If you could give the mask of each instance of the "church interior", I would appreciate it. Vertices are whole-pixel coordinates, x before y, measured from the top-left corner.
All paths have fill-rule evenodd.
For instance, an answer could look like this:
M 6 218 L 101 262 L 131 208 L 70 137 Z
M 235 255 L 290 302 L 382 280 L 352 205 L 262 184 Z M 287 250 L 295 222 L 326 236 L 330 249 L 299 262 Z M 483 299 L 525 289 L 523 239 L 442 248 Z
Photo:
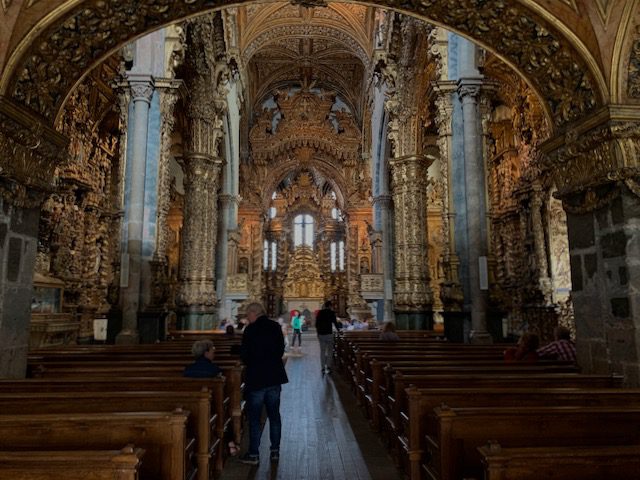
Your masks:
M 175 374 L 192 339 L 243 318 L 247 304 L 262 302 L 269 317 L 288 323 L 293 310 L 312 316 L 329 300 L 340 319 L 362 322 L 373 330 L 393 321 L 401 336 L 395 352 L 415 356 L 422 348 L 443 355 L 433 338 L 446 339 L 451 353 L 501 376 L 495 355 L 529 331 L 548 344 L 558 326 L 570 330 L 583 383 L 561 375 L 579 375 L 562 362 L 519 369 L 517 375 L 560 375 L 554 379 L 530 380 L 529 387 L 610 387 L 626 410 L 610 412 L 611 420 L 636 418 L 640 367 L 640 0 L 445 0 L 350 2 L 315 0 L 221 2 L 216 0 L 0 0 L 0 386 L 0 406 L 15 400 L 26 377 L 72 379 L 64 364 L 76 352 L 88 365 L 75 364 L 72 370 L 91 379 L 111 352 L 125 361 L 160 361 Z M 356 354 L 369 348 L 367 332 L 346 332 L 336 340 L 336 359 L 361 411 L 409 478 L 462 478 L 462 467 L 422 466 L 426 446 L 411 436 L 399 413 L 371 386 L 385 376 Z M 230 421 L 212 433 L 221 442 L 229 429 L 240 442 L 240 402 L 226 386 L 232 407 L 218 415 Z M 219 475 L 226 457 L 211 453 L 192 475 Z M 227 386 L 240 381 L 241 367 L 230 357 Z M 161 366 L 140 363 L 152 388 L 167 389 L 151 381 Z M 595 464 L 608 465 L 610 456 L 586 451 Z M 118 365 L 114 376 L 131 377 L 136 369 Z M 442 375 L 454 376 L 454 366 L 437 363 Z M 224 364 L 229 344 L 216 344 Z M 130 459 L 142 456 L 132 447 L 121 455 Z M 489 385 L 469 379 L 488 396 Z M 189 478 L 167 470 L 161 478 Z M 480 453 L 499 456 L 500 445 Z M 606 399 L 582 405 L 611 406 Z M 306 375 L 302 364 L 287 367 Z M 624 445 L 640 441 L 628 433 Z M 436 417 L 448 417 L 443 405 Z M 629 460 L 640 453 L 630 447 Z

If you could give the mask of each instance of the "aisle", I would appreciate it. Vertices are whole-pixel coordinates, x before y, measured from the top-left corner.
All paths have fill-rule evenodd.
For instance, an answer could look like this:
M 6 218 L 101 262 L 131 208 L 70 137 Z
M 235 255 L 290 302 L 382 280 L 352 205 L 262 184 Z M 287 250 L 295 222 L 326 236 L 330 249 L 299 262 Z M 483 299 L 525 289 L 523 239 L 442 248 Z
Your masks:
M 393 465 L 392 460 L 359 411 L 353 404 L 354 398 L 339 373 L 324 375 L 320 371 L 318 343 L 314 332 L 303 333 L 302 355 L 290 355 L 287 362 L 287 372 L 290 382 L 283 386 L 281 406 L 282 424 L 281 458 L 278 464 L 269 463 L 269 447 L 268 426 L 264 429 L 261 445 L 261 464 L 257 467 L 251 467 L 241 464 L 235 457 L 228 460 L 220 480 L 258 479 L 301 480 L 398 480 L 403 478 Z

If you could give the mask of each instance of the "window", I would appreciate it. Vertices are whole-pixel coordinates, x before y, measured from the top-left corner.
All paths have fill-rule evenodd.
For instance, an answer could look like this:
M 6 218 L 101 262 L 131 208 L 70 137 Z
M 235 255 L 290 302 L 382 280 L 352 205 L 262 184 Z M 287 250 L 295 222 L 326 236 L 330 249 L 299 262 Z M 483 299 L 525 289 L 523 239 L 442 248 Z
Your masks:
M 294 248 L 303 245 L 313 247 L 313 218 L 309 214 L 305 215 L 299 215 L 294 218 Z
M 331 211 L 331 217 L 335 220 L 337 220 L 342 221 L 342 217 L 340 209 L 334 207 Z
M 275 241 L 271 242 L 271 271 L 275 271 L 277 267 L 277 244 Z
M 330 252 L 331 270 L 333 273 L 336 269 L 337 263 L 337 254 L 336 249 L 337 251 L 337 246 L 336 242 L 331 242 L 330 247 Z
M 339 267 L 340 271 L 344 271 L 345 256 L 344 247 L 344 241 L 340 241 L 339 244 Z
M 269 243 L 265 238 L 263 245 L 263 269 L 267 271 L 269 264 Z
M 271 219 L 275 218 L 277 213 L 277 211 L 276 207 L 270 207 L 270 210 L 269 215 Z

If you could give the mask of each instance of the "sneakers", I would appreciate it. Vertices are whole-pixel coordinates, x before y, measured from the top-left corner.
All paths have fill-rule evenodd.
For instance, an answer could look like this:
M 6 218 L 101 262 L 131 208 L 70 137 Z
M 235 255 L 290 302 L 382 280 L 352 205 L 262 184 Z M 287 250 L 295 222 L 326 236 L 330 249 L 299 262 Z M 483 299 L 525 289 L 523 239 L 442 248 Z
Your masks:
M 272 450 L 270 453 L 270 458 L 271 462 L 278 462 L 279 460 L 280 455 L 279 454 L 279 450 Z
M 255 455 L 251 455 L 247 453 L 241 457 L 240 458 L 240 462 L 244 464 L 255 466 L 259 465 L 259 456 Z

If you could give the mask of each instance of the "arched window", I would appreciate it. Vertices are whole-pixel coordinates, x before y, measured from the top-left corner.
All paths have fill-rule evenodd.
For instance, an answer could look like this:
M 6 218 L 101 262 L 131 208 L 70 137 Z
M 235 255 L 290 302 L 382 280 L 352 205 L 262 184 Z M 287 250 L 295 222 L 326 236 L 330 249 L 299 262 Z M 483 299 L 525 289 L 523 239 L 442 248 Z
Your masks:
M 294 220 L 294 247 L 305 245 L 313 248 L 313 225 L 314 221 L 312 216 L 307 214 L 296 216 Z
M 337 267 L 337 246 L 336 242 L 331 242 L 330 247 L 330 255 L 331 271 L 334 273 Z
M 269 213 L 269 217 L 272 219 L 276 217 L 277 213 L 277 211 L 276 207 L 270 207 Z
M 340 271 L 344 271 L 345 265 L 345 258 L 344 241 L 340 241 L 338 246 L 339 250 L 338 254 L 339 258 L 339 267 Z
M 269 244 L 268 240 L 265 239 L 263 243 L 263 270 L 267 270 L 269 266 Z

